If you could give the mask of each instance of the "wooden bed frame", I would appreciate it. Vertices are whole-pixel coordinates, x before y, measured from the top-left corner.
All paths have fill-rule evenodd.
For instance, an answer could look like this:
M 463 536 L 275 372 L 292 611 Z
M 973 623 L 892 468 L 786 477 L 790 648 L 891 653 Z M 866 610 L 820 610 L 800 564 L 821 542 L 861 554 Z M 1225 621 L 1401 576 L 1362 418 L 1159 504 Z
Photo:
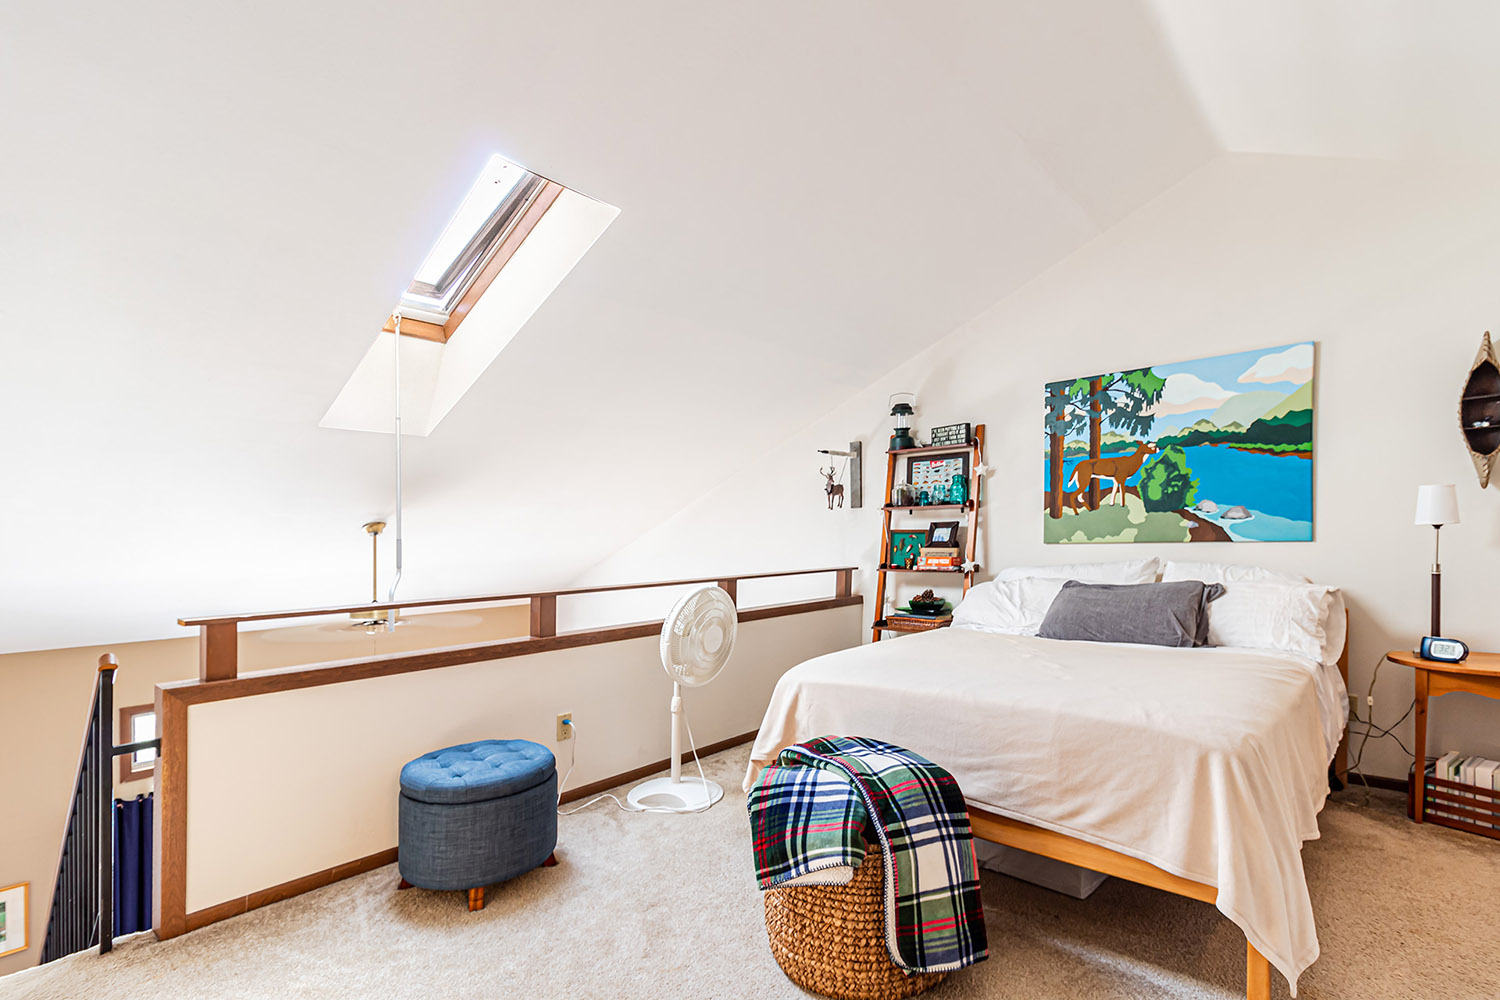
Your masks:
M 1212 904 L 1217 901 L 1216 887 L 1179 877 L 1148 863 L 1121 853 L 1039 827 L 1003 817 L 970 807 L 969 816 L 974 836 L 983 839 Z M 1247 940 L 1246 1000 L 1270 1000 L 1270 964 Z
M 969 814 L 973 835 L 977 838 L 1011 847 L 1211 904 L 1217 903 L 1217 888 L 1172 874 L 1139 859 L 1056 832 L 970 807 Z M 1271 968 L 1268 960 L 1246 941 L 1246 1000 L 1271 1000 Z M 1347 730 L 1334 757 L 1333 770 L 1341 782 L 1347 775 Z M 1348 669 L 1347 613 L 1346 609 L 1346 642 L 1337 664 L 1347 688 Z

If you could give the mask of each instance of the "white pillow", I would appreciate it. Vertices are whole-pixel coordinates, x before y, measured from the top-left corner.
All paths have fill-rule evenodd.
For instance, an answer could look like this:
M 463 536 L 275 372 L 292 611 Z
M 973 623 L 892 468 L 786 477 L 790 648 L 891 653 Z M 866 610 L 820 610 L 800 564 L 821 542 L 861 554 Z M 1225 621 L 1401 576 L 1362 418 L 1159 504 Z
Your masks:
M 1225 583 L 1279 581 L 1295 583 L 1309 583 L 1308 578 L 1280 573 L 1259 567 L 1227 563 L 1207 562 L 1190 562 L 1169 560 L 1165 563 L 1162 573 L 1162 582 L 1173 582 L 1195 580 L 1207 583 Z
M 1243 581 L 1226 584 L 1224 594 L 1209 605 L 1209 645 L 1227 646 L 1288 652 L 1321 663 L 1327 662 L 1325 648 L 1330 638 L 1325 626 L 1336 589 L 1321 585 L 1270 581 Z
M 1344 650 L 1347 639 L 1347 606 L 1341 590 L 1333 588 L 1323 626 L 1325 634 L 1322 663 L 1329 665 L 1336 665 Z
M 996 582 L 1008 581 L 1028 578 L 1065 580 L 1072 579 L 1091 584 L 1132 584 L 1156 582 L 1159 562 L 1156 558 L 1141 560 L 1067 564 L 1038 566 L 1015 566 L 1002 569 L 995 577 Z
M 1019 635 L 1035 635 L 1052 603 L 1066 582 L 1065 578 L 1024 578 L 1024 579 L 984 582 L 972 587 L 955 610 L 951 627 L 996 633 Z

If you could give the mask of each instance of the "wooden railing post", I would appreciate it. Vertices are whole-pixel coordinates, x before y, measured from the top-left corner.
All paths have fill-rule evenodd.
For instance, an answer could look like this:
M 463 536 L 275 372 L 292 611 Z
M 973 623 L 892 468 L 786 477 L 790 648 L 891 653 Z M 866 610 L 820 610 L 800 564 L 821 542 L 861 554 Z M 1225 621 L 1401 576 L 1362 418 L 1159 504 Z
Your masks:
M 717 580 L 717 586 L 727 592 L 731 599 L 737 603 L 737 579 L 733 578 Z
M 200 626 L 200 681 L 232 680 L 237 677 L 237 624 L 232 622 L 206 624 Z
M 557 603 L 556 594 L 533 595 L 530 599 L 530 636 L 534 638 L 551 637 L 557 635 L 556 613 Z
M 836 574 L 836 592 L 835 596 L 839 598 L 845 598 L 852 595 L 852 569 L 839 569 Z

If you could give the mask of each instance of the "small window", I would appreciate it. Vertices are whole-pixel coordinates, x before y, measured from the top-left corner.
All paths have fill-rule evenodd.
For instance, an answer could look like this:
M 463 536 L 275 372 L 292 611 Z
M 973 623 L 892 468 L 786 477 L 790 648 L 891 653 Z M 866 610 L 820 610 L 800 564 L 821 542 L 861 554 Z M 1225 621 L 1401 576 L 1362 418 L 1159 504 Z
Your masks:
M 546 185 L 545 179 L 498 155 L 492 157 L 420 267 L 400 302 L 404 313 L 444 322 Z
M 157 730 L 154 706 L 149 704 L 122 708 L 119 712 L 119 741 L 128 744 L 157 739 Z M 120 756 L 120 782 L 125 782 L 152 777 L 157 753 L 155 749 L 144 749 Z

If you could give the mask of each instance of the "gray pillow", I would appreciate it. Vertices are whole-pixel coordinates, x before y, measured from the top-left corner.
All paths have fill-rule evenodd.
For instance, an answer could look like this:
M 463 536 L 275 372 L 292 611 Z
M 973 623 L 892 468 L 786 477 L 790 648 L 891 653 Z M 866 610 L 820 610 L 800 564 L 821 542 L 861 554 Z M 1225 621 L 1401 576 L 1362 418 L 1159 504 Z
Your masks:
M 1044 617 L 1038 635 L 1043 638 L 1146 644 L 1174 647 L 1198 647 L 1208 645 L 1208 604 L 1224 593 L 1224 585 L 1193 581 L 1141 584 L 1086 584 L 1071 580 L 1065 583 Z

